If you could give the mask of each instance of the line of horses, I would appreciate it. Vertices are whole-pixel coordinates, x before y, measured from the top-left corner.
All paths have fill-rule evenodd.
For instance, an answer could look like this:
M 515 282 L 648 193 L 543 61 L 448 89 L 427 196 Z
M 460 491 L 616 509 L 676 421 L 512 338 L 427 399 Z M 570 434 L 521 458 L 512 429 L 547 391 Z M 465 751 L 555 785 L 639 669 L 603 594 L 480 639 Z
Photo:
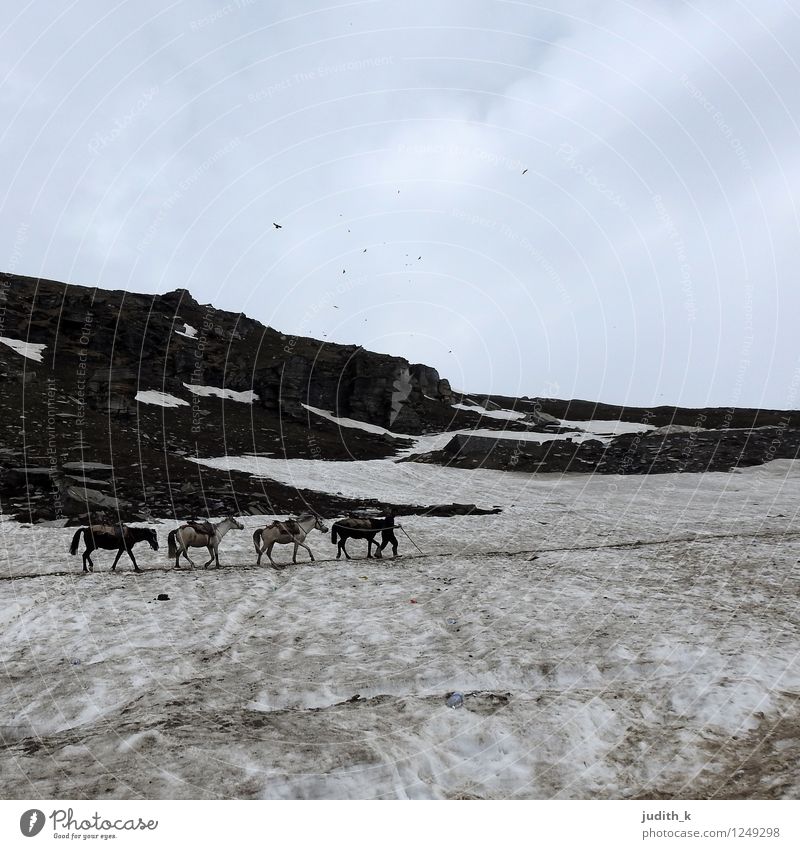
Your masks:
M 134 546 L 140 542 L 147 542 L 154 551 L 160 549 L 155 529 L 134 527 L 124 525 L 97 524 L 77 529 L 68 552 L 76 556 L 83 537 L 84 549 L 82 556 L 84 572 L 95 571 L 91 555 L 97 549 L 118 550 L 110 570 L 114 571 L 123 552 L 127 553 L 136 572 L 141 572 L 133 553 Z M 169 558 L 175 558 L 175 568 L 180 568 L 181 555 L 193 569 L 196 565 L 189 555 L 189 548 L 206 548 L 210 557 L 203 565 L 205 569 L 213 563 L 219 568 L 219 545 L 230 529 L 243 530 L 244 526 L 232 515 L 215 524 L 205 521 L 191 521 L 169 532 L 167 539 Z M 367 557 L 371 558 L 374 545 L 376 558 L 381 558 L 385 548 L 391 544 L 393 557 L 398 556 L 398 542 L 394 530 L 399 527 L 392 513 L 380 518 L 360 518 L 350 516 L 334 521 L 331 527 L 331 542 L 337 545 L 336 559 L 351 557 L 346 549 L 346 541 L 351 538 L 367 540 Z M 294 544 L 292 562 L 297 563 L 298 549 L 302 547 L 308 552 L 311 561 L 315 560 L 313 553 L 304 540 L 313 529 L 327 534 L 328 530 L 323 519 L 313 513 L 303 513 L 296 519 L 276 521 L 254 531 L 253 540 L 259 566 L 265 552 L 273 568 L 285 568 L 273 560 L 272 553 L 274 545 Z M 381 543 L 376 542 L 377 534 L 381 534 Z

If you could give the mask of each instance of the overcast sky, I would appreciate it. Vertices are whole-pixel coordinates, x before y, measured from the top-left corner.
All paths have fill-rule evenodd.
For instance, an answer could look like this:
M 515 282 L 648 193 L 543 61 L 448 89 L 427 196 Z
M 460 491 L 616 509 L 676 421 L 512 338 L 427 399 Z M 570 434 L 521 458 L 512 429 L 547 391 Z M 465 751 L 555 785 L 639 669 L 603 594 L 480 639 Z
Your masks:
M 800 190 L 800 13 L 789 0 L 552 0 L 548 3 L 445 0 L 159 2 L 34 2 L 3 18 L 0 51 L 1 269 L 17 273 L 149 293 L 187 287 L 201 302 L 244 313 L 285 332 L 356 344 L 434 365 L 457 389 L 648 404 L 800 407 L 800 231 L 796 200 Z

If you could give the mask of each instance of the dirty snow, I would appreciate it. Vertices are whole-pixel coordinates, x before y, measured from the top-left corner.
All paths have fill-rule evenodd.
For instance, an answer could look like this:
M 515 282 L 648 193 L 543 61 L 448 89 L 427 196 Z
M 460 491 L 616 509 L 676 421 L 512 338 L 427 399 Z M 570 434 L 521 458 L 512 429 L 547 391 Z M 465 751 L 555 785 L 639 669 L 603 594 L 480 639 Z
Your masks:
M 238 391 L 230 389 L 183 383 L 184 387 L 194 394 L 205 397 L 219 397 L 228 400 L 251 404 L 260 397 L 253 390 L 242 391 Z
M 44 344 L 27 342 L 7 337 L 0 336 L 0 343 L 9 347 L 17 353 L 26 358 L 38 362 L 42 362 L 43 357 L 42 355 L 47 346 Z
M 253 566 L 252 531 L 268 519 L 250 516 L 222 541 L 220 570 L 172 570 L 165 556 L 166 533 L 174 523 L 157 524 L 162 550 L 134 549 L 144 572 L 136 575 L 124 558 L 111 574 L 112 552 L 96 553 L 96 572 L 83 575 L 79 558 L 65 554 L 74 530 L 1 524 L 0 619 L 5 686 L 0 689 L 0 778 L 6 798 L 364 798 L 613 798 L 657 795 L 690 798 L 733 795 L 797 797 L 800 684 L 798 619 L 800 464 L 784 460 L 732 474 L 633 476 L 531 475 L 375 461 L 345 464 L 317 462 L 336 471 L 329 479 L 312 473 L 297 459 L 298 476 L 335 490 L 421 502 L 459 500 L 504 506 L 499 515 L 449 518 L 401 517 L 402 524 L 426 555 L 420 558 L 400 531 L 402 560 L 366 561 L 363 543 L 349 542 L 352 561 L 334 561 L 329 537 L 313 531 L 307 538 L 318 560 L 277 571 Z M 466 694 L 463 709 L 448 709 L 444 700 L 454 689 Z M 277 559 L 290 564 L 290 547 L 278 547 Z
M 154 390 L 138 391 L 135 396 L 135 400 L 140 403 L 155 405 L 170 408 L 181 406 L 190 406 L 187 401 L 170 394 Z

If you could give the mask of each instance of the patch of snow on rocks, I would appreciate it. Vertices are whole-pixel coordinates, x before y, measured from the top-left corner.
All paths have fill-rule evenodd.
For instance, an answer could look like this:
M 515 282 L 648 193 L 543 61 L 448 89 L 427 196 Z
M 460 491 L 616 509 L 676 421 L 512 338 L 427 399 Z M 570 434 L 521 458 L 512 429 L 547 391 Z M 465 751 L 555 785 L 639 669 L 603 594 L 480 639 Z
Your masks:
M 183 384 L 191 393 L 204 397 L 219 397 L 228 400 L 251 404 L 260 398 L 253 390 L 239 391 L 223 388 L 190 384 L 185 383 Z
M 456 409 L 477 413 L 485 417 L 504 420 L 517 420 L 525 418 L 526 414 L 522 412 L 498 409 L 499 410 L 489 410 L 480 405 L 458 403 L 450 406 Z
M 9 347 L 17 353 L 26 358 L 38 362 L 42 362 L 42 354 L 46 347 L 45 344 L 27 342 L 7 337 L 0 336 L 0 343 Z
M 654 430 L 653 426 L 648 424 L 615 420 L 592 420 L 588 421 L 568 420 L 561 420 L 562 427 L 579 429 L 592 434 L 609 437 L 629 433 L 641 433 Z
M 187 323 L 184 323 L 184 331 L 175 330 L 175 333 L 184 337 L 192 339 L 197 339 L 198 330 Z
M 138 391 L 134 398 L 137 402 L 145 404 L 156 405 L 167 408 L 173 408 L 181 406 L 190 406 L 187 401 L 170 394 L 155 390 Z

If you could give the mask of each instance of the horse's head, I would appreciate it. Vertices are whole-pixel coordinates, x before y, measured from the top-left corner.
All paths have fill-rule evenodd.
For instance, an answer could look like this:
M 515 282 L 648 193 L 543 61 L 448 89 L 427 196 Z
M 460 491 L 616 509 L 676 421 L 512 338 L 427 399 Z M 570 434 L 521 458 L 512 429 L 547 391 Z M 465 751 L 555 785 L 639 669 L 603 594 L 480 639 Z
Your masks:
M 146 529 L 146 540 L 150 545 L 152 550 L 158 550 L 159 546 L 157 532 L 153 529 Z
M 238 521 L 234 516 L 228 516 L 227 519 L 231 523 L 232 527 L 240 530 L 244 530 L 244 525 Z
M 329 528 L 325 525 L 324 521 L 321 517 L 317 516 L 314 518 L 316 519 L 315 523 L 314 528 L 326 534 Z

